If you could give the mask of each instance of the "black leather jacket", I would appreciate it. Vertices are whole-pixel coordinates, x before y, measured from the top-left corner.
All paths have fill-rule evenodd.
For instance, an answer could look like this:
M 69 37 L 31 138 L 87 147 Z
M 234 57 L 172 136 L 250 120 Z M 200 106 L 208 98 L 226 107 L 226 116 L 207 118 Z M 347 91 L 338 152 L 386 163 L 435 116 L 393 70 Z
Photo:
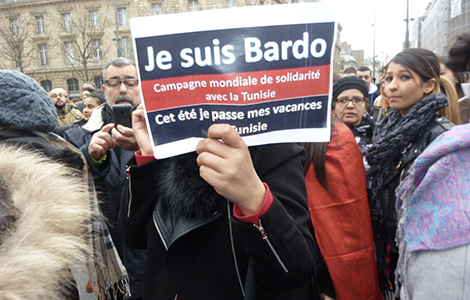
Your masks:
M 313 254 L 314 244 L 303 176 L 303 166 L 305 162 L 305 151 L 294 144 L 286 143 L 260 146 L 250 148 L 254 166 L 262 181 L 269 186 L 273 196 L 273 203 L 261 218 L 258 228 L 250 223 L 242 222 L 233 216 L 233 205 L 216 193 L 199 175 L 195 152 L 160 160 L 154 160 L 138 166 L 130 166 L 127 184 L 129 189 L 122 199 L 118 222 L 119 233 L 129 245 L 136 247 L 146 247 L 147 255 L 143 298 L 165 300 L 181 299 L 204 300 L 220 299 L 229 300 L 254 299 L 285 300 L 320 299 L 313 268 L 316 259 Z
M 393 166 L 391 174 L 387 181 L 384 184 L 382 203 L 382 208 L 389 238 L 394 252 L 399 252 L 395 244 L 395 239 L 397 224 L 397 214 L 395 190 L 404 179 L 408 176 L 414 161 L 434 139 L 444 132 L 450 129 L 455 125 L 442 116 L 437 116 L 430 121 L 407 147 L 407 150 L 403 149 L 403 154 L 398 161 L 392 162 Z

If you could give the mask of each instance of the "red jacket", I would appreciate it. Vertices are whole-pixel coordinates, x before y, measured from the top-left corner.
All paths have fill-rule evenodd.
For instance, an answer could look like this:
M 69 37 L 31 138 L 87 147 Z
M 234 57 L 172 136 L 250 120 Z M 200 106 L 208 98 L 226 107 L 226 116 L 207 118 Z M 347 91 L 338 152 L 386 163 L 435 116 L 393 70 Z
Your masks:
M 312 163 L 306 175 L 307 198 L 317 240 L 334 285 L 337 300 L 369 300 L 383 299 L 379 286 L 374 250 L 374 245 L 366 186 L 365 173 L 361 153 L 352 133 L 346 125 L 336 122 L 334 131 L 327 147 L 325 164 L 327 183 L 332 193 L 324 189 L 317 180 Z

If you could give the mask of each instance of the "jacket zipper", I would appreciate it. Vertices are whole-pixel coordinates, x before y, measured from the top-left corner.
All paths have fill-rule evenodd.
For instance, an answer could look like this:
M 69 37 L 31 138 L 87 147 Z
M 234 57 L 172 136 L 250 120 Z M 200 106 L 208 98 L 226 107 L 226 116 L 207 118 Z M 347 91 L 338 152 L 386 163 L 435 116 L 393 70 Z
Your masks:
M 261 220 L 259 220 L 259 226 L 258 226 L 255 224 L 252 225 L 255 226 L 261 234 L 262 239 L 265 240 L 272 252 L 283 269 L 287 274 L 289 272 L 285 265 L 280 258 L 280 257 L 276 251 L 268 238 L 268 235 L 265 230 L 262 224 Z
M 128 179 L 128 185 L 129 197 L 129 201 L 127 209 L 127 216 L 129 219 L 130 215 L 132 199 L 131 180 L 130 171 L 131 167 L 130 166 L 126 166 L 126 171 Z
M 235 268 L 237 276 L 243 297 L 245 297 L 245 291 L 242 282 L 238 265 L 235 249 L 234 244 L 233 235 L 232 224 L 230 218 L 231 218 L 231 214 L 230 205 L 229 206 L 227 202 L 226 204 L 227 210 L 230 239 L 231 244 L 231 248 L 235 266 Z
M 154 214 L 152 214 L 152 219 L 155 227 L 159 235 L 164 246 L 166 250 L 167 252 L 168 250 L 168 246 L 165 240 L 157 223 L 155 219 Z

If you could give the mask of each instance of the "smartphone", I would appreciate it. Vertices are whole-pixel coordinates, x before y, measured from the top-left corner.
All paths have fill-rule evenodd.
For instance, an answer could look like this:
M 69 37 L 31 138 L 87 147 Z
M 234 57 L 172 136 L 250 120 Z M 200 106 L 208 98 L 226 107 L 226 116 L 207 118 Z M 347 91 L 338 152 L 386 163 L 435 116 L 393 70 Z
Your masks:
M 129 104 L 117 104 L 113 106 L 113 109 L 114 117 L 116 128 L 118 124 L 127 127 L 132 128 L 132 106 Z

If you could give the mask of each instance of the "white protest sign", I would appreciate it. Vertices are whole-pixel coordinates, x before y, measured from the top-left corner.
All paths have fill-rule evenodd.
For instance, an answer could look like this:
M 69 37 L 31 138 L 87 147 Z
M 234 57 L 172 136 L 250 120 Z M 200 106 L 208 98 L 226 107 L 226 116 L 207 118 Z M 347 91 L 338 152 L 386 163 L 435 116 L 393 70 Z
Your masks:
M 228 123 L 237 130 L 248 146 L 275 143 L 298 142 L 329 142 L 331 109 L 330 88 L 332 73 L 331 68 L 334 50 L 337 24 L 328 5 L 321 3 L 305 3 L 284 5 L 258 6 L 163 15 L 131 19 L 131 29 L 136 57 L 136 62 L 147 120 L 156 158 L 164 158 L 194 151 L 198 142 L 206 136 L 207 129 L 214 123 Z

